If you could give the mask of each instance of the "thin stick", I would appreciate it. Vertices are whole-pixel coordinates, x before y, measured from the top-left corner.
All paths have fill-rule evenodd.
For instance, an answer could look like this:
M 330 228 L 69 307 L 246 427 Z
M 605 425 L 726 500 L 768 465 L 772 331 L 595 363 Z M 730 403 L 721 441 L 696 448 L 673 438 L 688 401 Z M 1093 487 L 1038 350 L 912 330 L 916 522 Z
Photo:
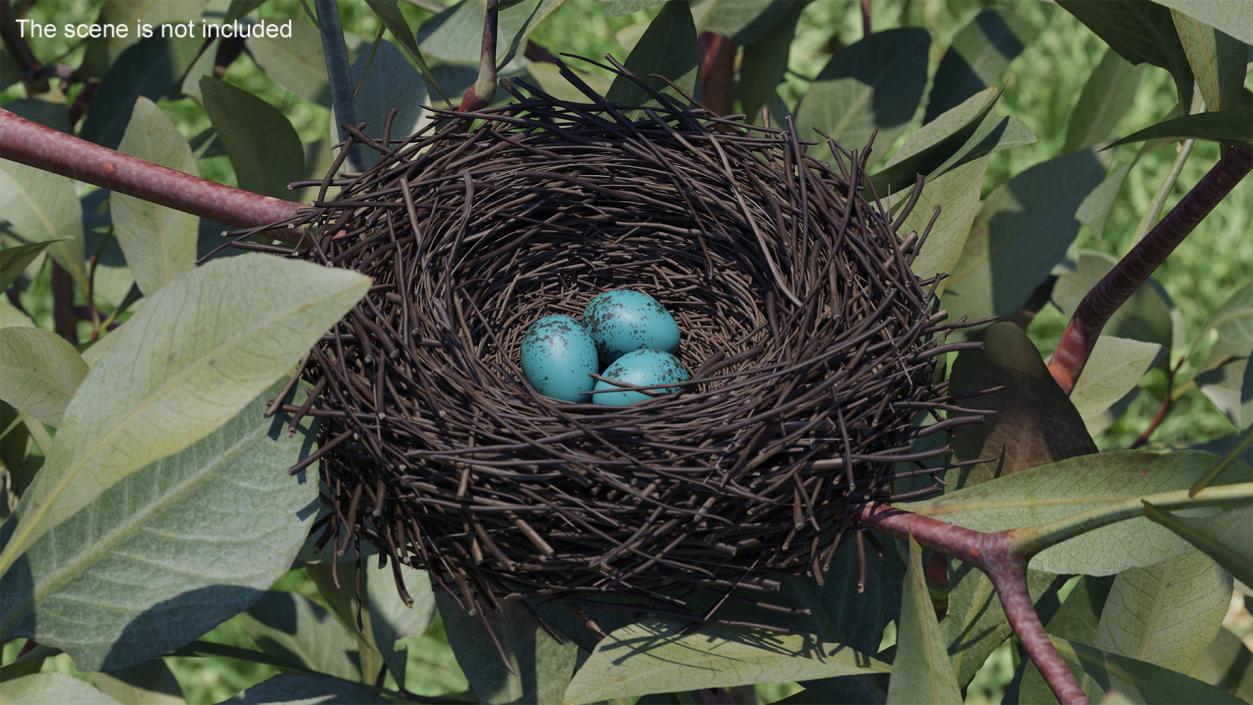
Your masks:
M 479 110 L 489 105 L 495 93 L 497 85 L 496 52 L 499 0 L 489 0 L 487 1 L 480 55 L 480 64 L 478 76 L 474 84 L 467 92 L 463 98 L 460 108 L 463 112 Z
M 328 74 L 334 112 L 339 139 L 347 144 L 349 165 L 357 172 L 363 169 L 358 142 L 349 141 L 343 125 L 357 125 L 351 78 L 347 61 L 347 51 L 336 0 L 315 0 L 315 8 L 318 18 L 322 43 Z
M 712 32 L 702 32 L 699 41 L 702 52 L 699 73 L 701 101 L 705 108 L 718 115 L 728 115 L 733 109 L 734 65 L 736 48 L 729 38 L 724 35 Z

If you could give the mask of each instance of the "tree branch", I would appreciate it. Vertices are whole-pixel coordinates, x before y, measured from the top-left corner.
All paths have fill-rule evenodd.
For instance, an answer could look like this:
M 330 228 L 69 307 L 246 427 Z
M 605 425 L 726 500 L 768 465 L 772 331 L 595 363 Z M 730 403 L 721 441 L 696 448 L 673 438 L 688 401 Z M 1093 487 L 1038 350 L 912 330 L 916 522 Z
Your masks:
M 82 181 L 236 227 L 259 227 L 290 218 L 301 205 L 216 183 L 112 150 L 32 122 L 0 108 L 0 157 Z M 294 244 L 300 240 L 300 233 L 289 229 L 275 229 L 266 234 Z
M 348 144 L 349 153 L 347 159 L 352 169 L 359 171 L 363 169 L 359 143 L 350 140 L 342 125 L 357 125 L 352 81 L 347 61 L 347 51 L 339 15 L 337 0 L 315 0 L 315 8 L 319 22 L 321 39 L 327 68 L 337 132 L 340 140 Z
M 870 0 L 861 0 L 860 5 L 863 30 L 863 36 L 869 36 L 872 32 L 872 15 L 871 11 Z
M 706 109 L 718 115 L 726 115 L 731 113 L 733 109 L 734 62 L 736 48 L 729 38 L 724 35 L 712 32 L 702 32 L 699 37 L 699 45 L 701 49 L 699 76 L 701 101 Z
M 1246 145 L 1227 147 L 1221 159 L 1179 202 L 1084 298 L 1076 309 L 1049 363 L 1050 372 L 1061 388 L 1068 393 L 1072 390 L 1084 367 L 1106 322 L 1198 224 L 1228 195 L 1253 167 L 1253 151 Z
M 480 65 L 477 79 L 464 96 L 459 109 L 464 112 L 473 112 L 489 105 L 497 88 L 496 52 L 499 0 L 487 0 L 480 56 Z

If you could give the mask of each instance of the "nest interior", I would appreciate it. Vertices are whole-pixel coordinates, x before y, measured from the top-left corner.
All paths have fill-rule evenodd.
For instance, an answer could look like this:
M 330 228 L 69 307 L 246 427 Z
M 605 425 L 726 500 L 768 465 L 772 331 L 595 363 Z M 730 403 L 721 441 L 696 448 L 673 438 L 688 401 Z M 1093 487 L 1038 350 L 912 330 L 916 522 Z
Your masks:
M 831 143 L 833 166 L 807 156 L 793 129 L 773 129 L 719 117 L 651 88 L 616 64 L 607 68 L 651 92 L 652 107 L 617 105 L 594 93 L 565 65 L 561 72 L 587 99 L 565 101 L 519 81 L 508 86 L 514 101 L 473 115 L 442 111 L 422 132 L 401 142 L 349 132 L 377 161 L 362 173 L 341 173 L 343 155 L 322 183 L 322 197 L 290 223 L 311 234 L 296 256 L 369 274 L 375 282 L 365 299 L 309 353 L 300 374 L 313 387 L 307 400 L 289 402 L 288 412 L 319 417 L 320 449 L 303 464 L 321 460 L 326 512 L 321 537 L 345 553 L 366 540 L 392 559 L 423 568 L 473 609 L 518 596 L 628 594 L 661 611 L 682 609 L 685 597 L 700 590 L 774 589 L 778 573 L 821 573 L 864 502 L 890 499 L 903 462 L 921 477 L 941 471 L 923 464 L 946 450 L 914 451 L 920 414 L 936 414 L 951 401 L 933 376 L 945 329 L 930 280 L 921 281 L 909 268 L 926 233 L 897 237 L 910 203 L 893 216 L 865 192 L 865 156 Z M 693 374 L 679 392 L 625 408 L 559 402 L 534 392 L 519 370 L 519 341 L 533 319 L 558 312 L 577 316 L 592 295 L 620 286 L 644 290 L 673 312 L 683 333 L 680 357 Z

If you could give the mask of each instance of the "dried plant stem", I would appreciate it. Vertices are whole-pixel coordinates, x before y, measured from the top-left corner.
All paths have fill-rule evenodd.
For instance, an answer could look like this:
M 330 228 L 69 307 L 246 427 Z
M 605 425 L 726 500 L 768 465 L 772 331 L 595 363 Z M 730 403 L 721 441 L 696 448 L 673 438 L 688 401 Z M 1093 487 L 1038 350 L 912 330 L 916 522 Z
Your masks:
M 869 36 L 872 32 L 872 15 L 870 3 L 870 0 L 861 0 L 860 5 L 863 30 L 863 36 Z
M 0 157 L 96 185 L 236 227 L 256 227 L 288 219 L 297 212 L 298 204 L 230 187 L 174 170 L 91 143 L 22 118 L 11 112 L 0 109 Z M 290 229 L 268 231 L 270 236 L 292 243 L 299 242 L 299 233 Z
M 1253 149 L 1240 145 L 1227 147 L 1222 158 L 1180 201 L 1081 301 L 1063 335 L 1049 365 L 1050 372 L 1061 388 L 1068 393 L 1072 390 L 1086 363 L 1106 322 L 1198 224 L 1228 195 L 1250 170 L 1253 160 Z
M 466 112 L 478 110 L 489 105 L 495 93 L 497 84 L 496 47 L 498 28 L 498 20 L 499 0 L 487 0 L 486 10 L 480 56 L 480 65 L 477 79 L 463 98 L 460 109 Z
M 726 115 L 732 113 L 733 105 L 735 46 L 729 38 L 724 35 L 712 32 L 702 32 L 699 38 L 701 50 L 699 74 L 701 101 L 705 108 L 718 115 Z
M 360 147 L 356 142 L 348 140 L 348 135 L 342 125 L 356 125 L 356 118 L 352 82 L 347 60 L 348 56 L 339 15 L 337 0 L 315 0 L 314 6 L 319 20 L 321 38 L 329 80 L 334 111 L 339 139 L 347 143 L 349 164 L 358 172 L 364 168 L 360 153 Z

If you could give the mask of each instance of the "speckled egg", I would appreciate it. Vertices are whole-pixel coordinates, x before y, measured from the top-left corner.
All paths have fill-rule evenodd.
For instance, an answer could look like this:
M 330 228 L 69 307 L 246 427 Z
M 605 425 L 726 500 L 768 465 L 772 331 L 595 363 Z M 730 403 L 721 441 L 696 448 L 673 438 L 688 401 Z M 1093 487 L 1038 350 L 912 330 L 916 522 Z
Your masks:
M 545 395 L 568 402 L 588 401 L 587 393 L 592 390 L 595 381 L 590 375 L 598 371 L 598 358 L 595 345 L 587 330 L 570 316 L 555 315 L 540 318 L 530 326 L 523 336 L 520 347 L 521 365 L 526 378 L 536 390 Z
M 602 365 L 607 365 L 626 353 L 643 349 L 651 349 L 677 354 L 680 341 L 680 330 L 675 320 L 663 306 L 648 294 L 633 289 L 619 289 L 602 293 L 593 298 L 584 309 L 583 320 L 596 345 Z
M 601 373 L 603 377 L 640 387 L 682 382 L 690 378 L 690 374 L 679 359 L 667 352 L 649 349 L 628 352 L 620 357 Z M 655 397 L 636 391 L 622 391 L 614 384 L 601 380 L 595 384 L 593 401 L 598 404 L 621 406 L 629 405 Z M 654 393 L 676 393 L 679 387 L 665 387 L 657 390 L 650 390 Z

